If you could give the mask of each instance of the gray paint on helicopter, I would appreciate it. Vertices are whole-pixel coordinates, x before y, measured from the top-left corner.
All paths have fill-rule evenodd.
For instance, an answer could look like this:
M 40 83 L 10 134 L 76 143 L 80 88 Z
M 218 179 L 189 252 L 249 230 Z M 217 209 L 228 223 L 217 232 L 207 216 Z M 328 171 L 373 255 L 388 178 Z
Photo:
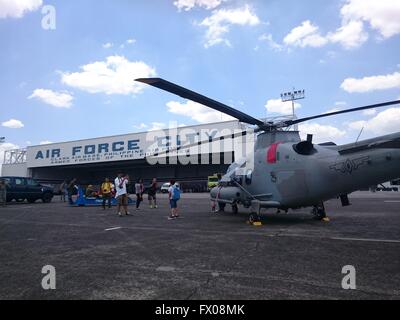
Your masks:
M 400 100 L 386 102 L 293 120 L 286 120 L 275 122 L 263 122 L 239 111 L 189 90 L 159 78 L 137 79 L 137 80 L 203 104 L 209 107 L 228 114 L 248 124 L 256 125 L 254 131 L 257 135 L 254 151 L 243 159 L 239 159 L 232 164 L 220 181 L 219 186 L 211 190 L 210 194 L 212 200 L 225 204 L 230 204 L 237 210 L 238 204 L 251 209 L 250 217 L 257 218 L 261 208 L 293 209 L 312 206 L 319 219 L 325 217 L 324 201 L 334 198 L 341 197 L 343 205 L 348 205 L 347 194 L 363 188 L 377 184 L 400 177 L 400 132 L 340 146 L 330 143 L 318 145 L 313 143 L 311 134 L 306 141 L 301 141 L 298 131 L 284 130 L 292 125 L 318 118 L 351 112 L 399 104 Z M 267 158 L 272 147 L 275 152 L 274 161 L 269 162 Z M 221 138 L 232 138 L 228 136 Z

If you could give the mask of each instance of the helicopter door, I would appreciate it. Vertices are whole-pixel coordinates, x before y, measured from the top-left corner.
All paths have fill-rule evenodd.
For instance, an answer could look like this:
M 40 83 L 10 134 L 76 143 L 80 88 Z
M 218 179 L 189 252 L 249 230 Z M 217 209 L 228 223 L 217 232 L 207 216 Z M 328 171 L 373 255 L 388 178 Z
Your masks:
M 284 170 L 276 172 L 276 184 L 282 198 L 293 199 L 307 196 L 309 192 L 308 187 L 306 183 L 306 176 L 304 170 Z

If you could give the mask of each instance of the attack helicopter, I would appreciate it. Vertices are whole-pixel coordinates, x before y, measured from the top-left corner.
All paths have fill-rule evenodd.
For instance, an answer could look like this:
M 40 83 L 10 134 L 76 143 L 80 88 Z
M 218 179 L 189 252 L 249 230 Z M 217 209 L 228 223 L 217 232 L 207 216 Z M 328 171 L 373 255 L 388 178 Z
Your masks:
M 400 177 L 400 132 L 338 146 L 332 142 L 317 144 L 313 143 L 313 136 L 308 134 L 307 139 L 302 141 L 298 131 L 287 130 L 294 125 L 315 119 L 353 112 L 399 104 L 400 100 L 391 101 L 296 119 L 273 121 L 263 121 L 231 107 L 173 83 L 160 78 L 141 78 L 136 80 L 180 96 L 229 115 L 243 123 L 254 126 L 256 138 L 253 152 L 242 159 L 236 161 L 230 165 L 226 173 L 221 178 L 218 186 L 210 191 L 211 200 L 217 202 L 222 206 L 231 205 L 233 212 L 237 213 L 239 205 L 250 208 L 249 222 L 259 221 L 261 208 L 287 211 L 291 209 L 310 207 L 316 219 L 326 219 L 326 211 L 323 203 L 331 199 L 340 199 L 342 206 L 350 205 L 348 195 L 352 192 Z M 240 137 L 247 132 L 239 132 L 219 139 Z M 213 141 L 207 140 L 195 144 L 208 143 Z M 179 148 L 191 147 L 191 145 L 186 145 Z

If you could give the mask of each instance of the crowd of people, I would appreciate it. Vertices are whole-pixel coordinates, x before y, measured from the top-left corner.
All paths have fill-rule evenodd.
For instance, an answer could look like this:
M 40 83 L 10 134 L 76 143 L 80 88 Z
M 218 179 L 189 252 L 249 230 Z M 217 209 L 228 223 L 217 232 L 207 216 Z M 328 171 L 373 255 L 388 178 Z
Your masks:
M 143 196 L 147 191 L 149 206 L 152 209 L 158 209 L 157 198 L 158 183 L 156 178 L 153 178 L 149 186 L 146 189 L 142 179 L 137 179 L 133 185 L 128 174 L 119 173 L 117 177 L 111 182 L 109 178 L 105 178 L 97 191 L 93 185 L 88 185 L 84 192 L 86 198 L 102 198 L 102 206 L 104 210 L 112 207 L 112 199 L 115 198 L 117 203 L 117 214 L 121 217 L 124 215 L 130 215 L 128 208 L 128 198 L 130 193 L 134 193 L 136 196 L 136 210 L 140 210 L 140 206 L 143 201 Z M 181 192 L 179 185 L 175 180 L 171 180 L 168 191 L 170 210 L 169 220 L 175 219 L 179 217 L 178 204 Z M 61 201 L 68 201 L 70 205 L 74 205 L 73 196 L 79 192 L 80 188 L 76 178 L 69 181 L 65 181 L 60 185 L 59 190 L 61 197 Z

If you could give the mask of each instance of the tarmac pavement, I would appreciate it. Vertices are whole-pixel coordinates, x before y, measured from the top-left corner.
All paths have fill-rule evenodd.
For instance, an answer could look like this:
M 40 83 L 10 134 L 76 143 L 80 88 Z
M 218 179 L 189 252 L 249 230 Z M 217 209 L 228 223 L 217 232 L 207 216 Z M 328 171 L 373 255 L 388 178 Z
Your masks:
M 237 216 L 229 212 L 214 214 L 210 212 L 210 203 L 207 194 L 183 194 L 179 204 L 182 218 L 170 221 L 168 217 L 168 202 L 165 195 L 159 195 L 159 209 L 150 209 L 145 200 L 139 212 L 130 207 L 131 216 L 118 217 L 115 208 L 104 210 L 100 207 L 70 207 L 55 198 L 51 204 L 36 203 L 11 204 L 0 210 L 0 299 L 257 299 L 400 299 L 400 192 L 360 192 L 350 195 L 351 207 L 341 207 L 338 199 L 325 203 L 331 222 L 314 221 L 308 208 L 285 214 L 277 214 L 271 211 L 262 215 L 262 226 L 257 227 L 247 224 L 247 210 L 240 209 Z M 342 290 L 342 268 L 347 265 L 355 266 L 357 290 Z M 56 271 L 56 290 L 43 290 L 41 282 L 44 275 L 41 271 L 44 265 L 53 265 Z

